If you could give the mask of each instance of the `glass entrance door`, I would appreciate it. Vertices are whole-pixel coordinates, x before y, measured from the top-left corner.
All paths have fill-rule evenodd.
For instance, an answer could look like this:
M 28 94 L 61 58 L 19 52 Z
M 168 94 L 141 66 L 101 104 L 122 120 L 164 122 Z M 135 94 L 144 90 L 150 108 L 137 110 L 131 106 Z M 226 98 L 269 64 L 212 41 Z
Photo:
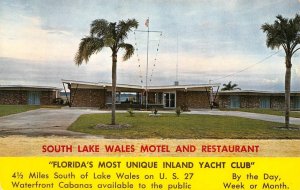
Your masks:
M 175 108 L 176 106 L 176 94 L 174 93 L 164 93 L 164 107 L 167 108 Z

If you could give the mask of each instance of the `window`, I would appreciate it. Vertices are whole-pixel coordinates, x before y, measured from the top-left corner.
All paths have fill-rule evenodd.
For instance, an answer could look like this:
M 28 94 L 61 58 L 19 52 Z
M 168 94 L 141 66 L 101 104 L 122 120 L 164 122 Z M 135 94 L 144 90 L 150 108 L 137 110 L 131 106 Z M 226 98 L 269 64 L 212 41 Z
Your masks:
M 240 108 L 240 97 L 238 96 L 230 96 L 230 108 Z
M 297 110 L 299 110 L 300 108 L 300 97 L 294 97 L 293 100 L 293 108 Z
M 28 93 L 28 104 L 31 105 L 40 105 L 40 93 L 36 91 L 31 91 L 29 92 Z
M 116 92 L 116 103 L 139 103 L 140 99 L 139 101 L 139 95 L 140 97 L 139 93 L 133 92 Z M 112 104 L 110 103 L 112 103 L 112 99 L 111 94 L 107 94 L 106 97 L 106 103 Z
M 176 106 L 176 94 L 174 93 L 164 93 L 164 107 L 167 108 L 175 108 Z
M 155 93 L 155 104 L 163 104 L 163 93 L 159 92 L 157 93 Z
M 270 97 L 261 97 L 260 100 L 260 108 L 265 108 L 263 109 L 270 108 Z

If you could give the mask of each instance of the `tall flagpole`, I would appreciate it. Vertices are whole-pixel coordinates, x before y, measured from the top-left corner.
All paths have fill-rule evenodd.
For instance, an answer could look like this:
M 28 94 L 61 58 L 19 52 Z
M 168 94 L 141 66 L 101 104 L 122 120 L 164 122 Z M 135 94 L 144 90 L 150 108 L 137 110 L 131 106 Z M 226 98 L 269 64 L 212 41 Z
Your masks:
M 148 107 L 148 73 L 149 57 L 149 34 L 152 32 L 157 33 L 161 33 L 162 35 L 162 31 L 150 31 L 149 28 L 150 21 L 149 20 L 149 16 L 148 18 L 145 23 L 145 24 L 147 28 L 147 30 L 136 30 L 134 31 L 141 32 L 147 32 L 147 58 L 146 73 L 146 89 L 145 87 L 146 91 L 145 105 L 146 111 Z
M 146 111 L 148 107 L 148 61 L 149 55 L 148 57 L 149 51 L 148 53 L 149 47 L 149 27 L 150 23 L 149 16 L 146 22 L 148 30 L 147 28 L 147 58 L 146 73 L 146 104 L 145 102 L 146 106 Z

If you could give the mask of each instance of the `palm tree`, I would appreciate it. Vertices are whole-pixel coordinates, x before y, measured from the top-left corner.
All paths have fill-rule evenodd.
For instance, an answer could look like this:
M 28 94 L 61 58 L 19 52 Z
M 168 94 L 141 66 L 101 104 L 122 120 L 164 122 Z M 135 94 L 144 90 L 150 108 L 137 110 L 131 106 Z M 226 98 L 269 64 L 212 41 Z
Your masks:
M 230 84 L 233 82 L 231 81 L 227 84 L 223 84 L 224 87 L 220 90 L 222 91 L 237 90 L 241 90 L 241 88 L 236 87 L 239 85 L 235 84 Z
M 291 75 L 291 71 L 292 65 L 291 60 L 294 53 L 300 49 L 296 47 L 300 42 L 300 18 L 299 14 L 296 14 L 295 18 L 290 19 L 284 18 L 279 14 L 273 24 L 264 23 L 261 28 L 265 32 L 267 37 L 266 42 L 267 47 L 273 49 L 283 47 L 286 55 L 285 58 L 286 73 L 285 74 L 285 127 L 289 129 L 289 124 L 290 102 L 290 97 Z
M 90 35 L 83 38 L 81 40 L 78 51 L 75 57 L 75 64 L 80 65 L 84 62 L 82 61 L 88 62 L 91 55 L 96 54 L 101 51 L 105 47 L 111 48 L 112 54 L 112 111 L 111 124 L 114 125 L 116 124 L 115 119 L 115 111 L 116 89 L 116 82 L 117 78 L 116 74 L 117 64 L 117 53 L 120 48 L 125 50 L 123 57 L 123 61 L 128 60 L 134 53 L 134 47 L 130 44 L 123 42 L 127 37 L 129 32 L 134 28 L 138 28 L 138 22 L 134 19 L 129 19 L 126 21 L 122 20 L 116 23 L 109 22 L 103 19 L 98 19 L 93 21 L 90 27 Z

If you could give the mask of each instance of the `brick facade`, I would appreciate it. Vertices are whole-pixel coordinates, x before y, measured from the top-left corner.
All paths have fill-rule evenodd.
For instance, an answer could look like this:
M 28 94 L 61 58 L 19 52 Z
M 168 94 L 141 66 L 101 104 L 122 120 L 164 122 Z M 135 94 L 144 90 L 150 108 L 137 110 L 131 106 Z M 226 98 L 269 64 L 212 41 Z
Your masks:
M 5 105 L 23 105 L 27 104 L 27 91 L 17 90 L 0 90 L 0 104 Z
M 194 109 L 205 108 L 210 108 L 209 104 L 209 100 L 206 92 L 200 91 L 186 91 L 188 92 L 181 91 L 177 91 L 176 96 L 176 103 L 177 107 L 180 106 L 181 108 L 185 108 L 185 107 Z
M 219 108 L 229 108 L 230 103 L 230 99 L 229 97 L 231 96 L 227 95 L 218 95 L 217 97 L 217 101 L 219 105 Z
M 240 98 L 240 108 L 259 108 L 260 106 L 260 97 L 258 96 L 252 96 L 246 95 L 244 96 L 239 96 Z M 230 95 L 219 95 L 218 98 L 219 107 L 222 108 L 230 108 L 231 102 L 231 100 Z
M 40 104 L 43 105 L 49 105 L 53 104 L 53 102 L 56 97 L 56 92 L 54 91 L 41 91 L 40 94 Z
M 201 108 L 209 108 L 207 93 L 202 91 L 186 91 L 188 92 L 182 91 L 177 91 L 176 94 L 176 107 L 181 107 L 182 109 L 186 109 L 190 108 L 194 109 Z M 148 95 L 148 103 L 150 104 L 154 104 L 155 102 L 155 92 L 149 92 Z
M 240 108 L 260 108 L 260 104 L 261 98 L 266 97 L 270 97 L 270 109 L 283 110 L 285 106 L 285 97 L 281 95 L 276 96 L 274 95 L 270 96 L 262 95 L 261 96 L 257 95 L 234 95 L 240 97 Z M 230 108 L 230 103 L 231 105 L 230 99 L 230 95 L 219 95 L 218 98 L 219 108 Z M 291 109 L 294 110 L 295 108 L 295 97 L 293 96 L 291 96 Z
M 70 94 L 70 99 L 73 100 L 72 105 L 74 107 L 95 107 L 102 108 L 100 109 L 106 108 L 106 98 L 107 94 L 106 90 L 102 89 L 71 89 Z
M 106 105 L 106 99 L 111 97 L 111 92 L 107 91 L 103 89 L 77 89 L 72 88 L 70 94 L 71 100 L 73 100 L 72 105 L 72 107 L 97 107 L 103 109 L 111 107 L 109 106 L 111 105 Z M 187 108 L 197 109 L 198 108 L 209 108 L 207 93 L 202 91 L 190 91 L 186 92 L 182 91 L 177 91 L 176 94 L 176 107 L 180 106 L 182 109 Z M 149 92 L 148 95 L 148 100 L 149 108 L 151 104 L 155 104 L 155 93 L 157 92 Z M 118 104 L 117 103 L 116 108 L 122 109 L 124 106 Z
M 27 90 L 0 90 L 0 104 L 5 105 L 27 105 L 28 103 L 28 93 L 31 91 Z M 36 90 L 40 95 L 40 104 L 43 105 L 49 105 L 53 104 L 53 101 L 56 97 L 56 92 L 54 91 L 40 91 Z

